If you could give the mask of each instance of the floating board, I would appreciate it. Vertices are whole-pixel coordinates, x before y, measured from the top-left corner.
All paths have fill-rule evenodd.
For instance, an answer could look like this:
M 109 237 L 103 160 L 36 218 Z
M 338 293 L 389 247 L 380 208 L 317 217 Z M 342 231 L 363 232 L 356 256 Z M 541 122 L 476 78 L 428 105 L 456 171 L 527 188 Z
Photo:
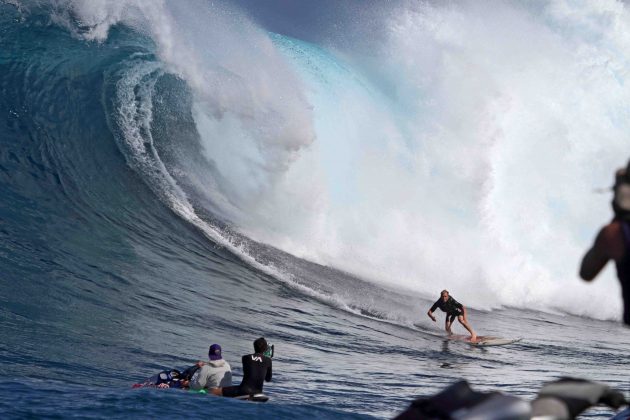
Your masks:
M 256 393 L 258 394 L 245 395 L 234 397 L 234 399 L 247 401 L 262 402 L 266 402 L 270 399 L 269 398 L 268 396 L 262 393 Z M 189 392 L 197 393 L 202 394 L 209 394 L 206 389 L 202 389 L 200 390 L 189 390 Z
M 521 340 L 523 338 L 518 338 L 514 339 L 497 337 L 489 336 L 478 336 L 477 341 L 473 342 L 470 341 L 470 336 L 458 335 L 447 336 L 447 339 L 457 341 L 461 341 L 471 345 L 479 347 L 494 346 L 498 346 L 510 344 L 515 343 Z
M 267 402 L 270 398 L 266 395 L 261 393 L 257 393 L 259 394 L 245 395 L 235 397 L 235 399 L 248 401 L 261 402 Z

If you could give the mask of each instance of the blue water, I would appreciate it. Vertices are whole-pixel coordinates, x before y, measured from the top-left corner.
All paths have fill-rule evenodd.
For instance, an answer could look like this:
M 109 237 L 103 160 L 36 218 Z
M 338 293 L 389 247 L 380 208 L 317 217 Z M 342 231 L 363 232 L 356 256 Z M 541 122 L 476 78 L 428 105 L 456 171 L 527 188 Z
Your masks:
M 387 418 L 404 409 L 416 396 L 432 394 L 457 379 L 467 378 L 476 390 L 501 390 L 530 400 L 545 381 L 568 375 L 602 381 L 627 393 L 630 389 L 627 381 L 629 334 L 618 323 L 522 309 L 470 310 L 470 320 L 480 333 L 524 339 L 511 346 L 482 349 L 442 339 L 442 329 L 424 316 L 432 301 L 419 295 L 367 282 L 338 270 L 300 259 L 246 238 L 190 187 L 187 192 L 202 221 L 231 241 L 218 241 L 174 210 L 160 185 L 160 175 L 147 174 L 122 140 L 120 84 L 130 68 L 147 68 L 135 89 L 138 104 L 147 99 L 141 88 L 151 84 L 152 117 L 145 149 L 157 153 L 168 170 L 183 162 L 203 166 L 191 108 L 191 91 L 184 81 L 160 64 L 153 39 L 122 24 L 113 26 L 103 42 L 86 41 L 52 19 L 46 6 L 23 9 L 0 2 L 0 308 L 0 412 L 3 418 L 46 417 L 118 418 L 166 416 L 238 418 Z M 275 344 L 274 381 L 264 387 L 272 401 L 260 405 L 171 390 L 133 389 L 129 387 L 165 368 L 185 367 L 206 355 L 209 344 L 219 342 L 238 379 L 242 373 L 238 362 L 260 335 Z M 172 176 L 185 189 L 188 178 L 181 174 Z M 589 411 L 593 418 L 607 411 Z

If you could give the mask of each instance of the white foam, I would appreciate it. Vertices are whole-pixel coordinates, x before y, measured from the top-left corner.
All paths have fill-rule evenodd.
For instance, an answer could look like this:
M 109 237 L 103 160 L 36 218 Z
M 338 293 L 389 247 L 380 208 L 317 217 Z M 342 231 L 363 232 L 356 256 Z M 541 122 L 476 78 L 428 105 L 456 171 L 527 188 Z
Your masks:
M 433 294 L 445 287 L 474 307 L 489 308 L 502 305 L 563 310 L 574 314 L 619 319 L 620 310 L 619 287 L 610 269 L 592 286 L 577 279 L 577 266 L 598 228 L 610 218 L 609 198 L 590 194 L 594 187 L 610 185 L 613 171 L 627 160 L 628 105 L 630 92 L 623 83 L 628 70 L 628 12 L 616 2 L 588 3 L 573 8 L 562 2 L 539 3 L 528 10 L 516 4 L 489 5 L 463 1 L 459 7 L 418 5 L 397 10 L 389 23 L 390 31 L 372 72 L 389 78 L 388 84 L 366 78 L 362 70 L 333 57 L 317 57 L 315 49 L 304 47 L 305 54 L 292 54 L 312 88 L 310 98 L 315 110 L 318 151 L 314 173 L 324 173 L 317 217 L 281 216 L 288 227 L 265 231 L 271 224 L 247 227 L 253 236 L 307 258 L 333 265 L 370 279 Z M 305 204 L 307 200 L 286 204 L 291 208 Z M 320 177 L 303 185 L 322 182 Z

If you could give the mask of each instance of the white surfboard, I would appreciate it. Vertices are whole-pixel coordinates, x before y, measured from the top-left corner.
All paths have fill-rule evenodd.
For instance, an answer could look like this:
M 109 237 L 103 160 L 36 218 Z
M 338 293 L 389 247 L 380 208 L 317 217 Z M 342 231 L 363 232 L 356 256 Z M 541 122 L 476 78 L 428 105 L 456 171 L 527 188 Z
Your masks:
M 469 344 L 474 345 L 479 347 L 494 346 L 498 346 L 510 344 L 518 342 L 523 338 L 509 339 L 511 338 L 490 337 L 492 338 L 481 339 L 475 342 L 469 342 Z
M 493 346 L 498 346 L 510 344 L 515 343 L 521 340 L 523 338 L 518 338 L 514 339 L 498 337 L 488 336 L 478 336 L 477 341 L 473 342 L 470 341 L 470 336 L 458 335 L 452 335 L 447 337 L 449 340 L 460 341 L 464 342 L 468 344 L 480 347 Z
M 262 393 L 255 393 L 257 394 L 244 395 L 235 397 L 235 399 L 249 401 L 262 402 L 266 402 L 270 399 L 269 398 L 268 396 Z

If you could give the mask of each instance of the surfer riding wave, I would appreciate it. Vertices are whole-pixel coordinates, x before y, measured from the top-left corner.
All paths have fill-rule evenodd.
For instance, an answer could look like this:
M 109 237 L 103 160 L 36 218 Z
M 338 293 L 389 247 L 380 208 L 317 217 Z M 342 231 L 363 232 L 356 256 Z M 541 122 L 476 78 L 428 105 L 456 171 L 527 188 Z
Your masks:
M 436 323 L 436 319 L 433 313 L 438 307 L 444 312 L 446 312 L 445 329 L 449 335 L 453 335 L 451 328 L 453 321 L 457 318 L 462 325 L 471 333 L 470 340 L 472 342 L 477 342 L 477 335 L 467 321 L 466 316 L 466 308 L 452 297 L 447 290 L 443 290 L 440 297 L 432 306 L 427 313 L 430 318 Z

